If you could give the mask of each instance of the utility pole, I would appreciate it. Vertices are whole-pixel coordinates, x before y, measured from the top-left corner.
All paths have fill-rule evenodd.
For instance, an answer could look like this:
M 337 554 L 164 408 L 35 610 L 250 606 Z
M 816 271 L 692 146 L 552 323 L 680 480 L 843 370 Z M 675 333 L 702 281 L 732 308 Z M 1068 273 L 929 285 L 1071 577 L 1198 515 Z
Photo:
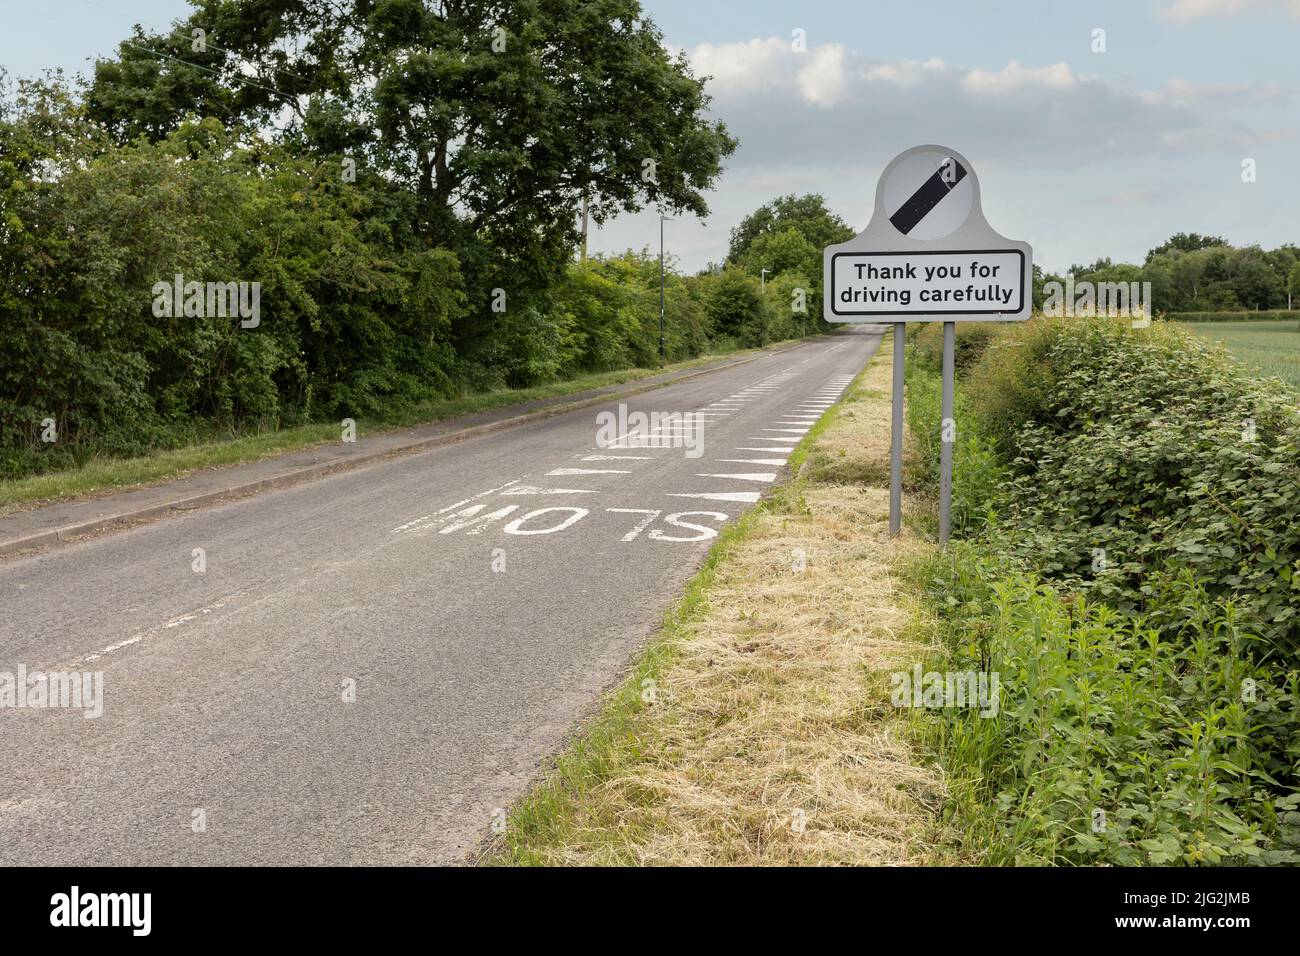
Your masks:
M 664 216 L 660 212 L 660 277 L 659 344 L 660 366 L 663 366 L 665 359 L 665 269 L 664 246 Z
M 585 262 L 587 258 L 588 244 L 588 194 L 586 189 L 584 189 L 582 199 L 582 221 L 581 238 L 580 261 Z

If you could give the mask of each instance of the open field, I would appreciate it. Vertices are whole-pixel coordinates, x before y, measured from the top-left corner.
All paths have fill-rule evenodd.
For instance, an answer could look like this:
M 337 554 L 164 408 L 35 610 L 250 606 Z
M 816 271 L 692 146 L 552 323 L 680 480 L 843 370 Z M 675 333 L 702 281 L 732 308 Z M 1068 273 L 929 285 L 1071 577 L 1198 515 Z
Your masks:
M 1259 321 L 1255 322 L 1183 323 L 1187 329 L 1223 343 L 1234 358 L 1263 375 L 1276 377 L 1300 388 L 1300 323 L 1293 321 Z

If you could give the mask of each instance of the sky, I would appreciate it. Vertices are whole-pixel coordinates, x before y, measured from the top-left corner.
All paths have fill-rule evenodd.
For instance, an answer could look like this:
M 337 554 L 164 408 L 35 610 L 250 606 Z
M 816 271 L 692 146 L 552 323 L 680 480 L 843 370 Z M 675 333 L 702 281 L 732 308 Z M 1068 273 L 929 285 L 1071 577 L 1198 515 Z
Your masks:
M 896 0 L 642 0 L 670 48 L 683 51 L 712 97 L 710 110 L 741 142 L 708 198 L 711 215 L 670 220 L 664 229 L 668 251 L 688 271 L 724 259 L 731 229 L 758 206 L 781 194 L 816 192 L 856 230 L 867 226 L 879 172 L 892 157 L 914 145 L 936 142 L 968 158 L 979 177 L 986 218 L 999 233 L 1032 243 L 1035 261 L 1051 272 L 1104 257 L 1135 262 L 1176 231 L 1201 232 L 1268 248 L 1300 239 L 1300 0 Z M 183 0 L 5 0 L 5 29 L 0 36 L 0 64 L 13 76 L 31 76 L 50 66 L 85 72 L 95 57 L 110 55 L 135 21 L 159 30 L 190 9 Z M 591 235 L 592 251 L 658 248 L 658 217 L 651 211 L 619 217 Z M 1253 160 L 1254 182 L 1242 181 L 1245 162 Z

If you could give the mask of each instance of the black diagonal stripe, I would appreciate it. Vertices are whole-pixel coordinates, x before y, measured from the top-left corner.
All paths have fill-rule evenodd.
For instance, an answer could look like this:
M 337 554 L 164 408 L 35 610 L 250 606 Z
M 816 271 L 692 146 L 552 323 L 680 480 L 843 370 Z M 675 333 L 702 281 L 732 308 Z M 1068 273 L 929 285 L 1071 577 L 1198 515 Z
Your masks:
M 890 218 L 891 223 L 904 235 L 908 234 L 968 173 L 961 164 L 954 159 L 951 161 L 955 168 L 951 185 L 943 177 L 943 163 Z

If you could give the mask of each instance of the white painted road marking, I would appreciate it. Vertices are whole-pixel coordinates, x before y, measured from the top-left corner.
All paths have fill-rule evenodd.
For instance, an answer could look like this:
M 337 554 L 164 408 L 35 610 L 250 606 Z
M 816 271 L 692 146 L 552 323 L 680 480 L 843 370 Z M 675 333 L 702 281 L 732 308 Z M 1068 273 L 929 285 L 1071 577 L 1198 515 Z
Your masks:
M 673 497 L 695 498 L 704 500 L 729 501 L 749 503 L 756 503 L 760 497 L 760 492 L 716 492 L 714 493 L 668 493 Z
M 558 468 L 546 473 L 549 476 L 569 476 L 588 475 L 611 474 L 629 474 L 632 472 L 625 470 L 601 469 L 567 468 Z
M 593 489 L 547 488 L 532 486 L 518 486 L 502 491 L 502 496 L 544 495 L 565 494 L 595 494 L 600 493 Z
M 413 529 L 413 526 L 421 524 L 480 498 L 486 497 L 512 486 L 524 479 L 519 478 L 502 485 L 477 494 L 448 506 L 428 515 L 422 516 L 394 529 L 392 533 L 396 533 Z M 413 530 L 421 530 L 417 528 Z

